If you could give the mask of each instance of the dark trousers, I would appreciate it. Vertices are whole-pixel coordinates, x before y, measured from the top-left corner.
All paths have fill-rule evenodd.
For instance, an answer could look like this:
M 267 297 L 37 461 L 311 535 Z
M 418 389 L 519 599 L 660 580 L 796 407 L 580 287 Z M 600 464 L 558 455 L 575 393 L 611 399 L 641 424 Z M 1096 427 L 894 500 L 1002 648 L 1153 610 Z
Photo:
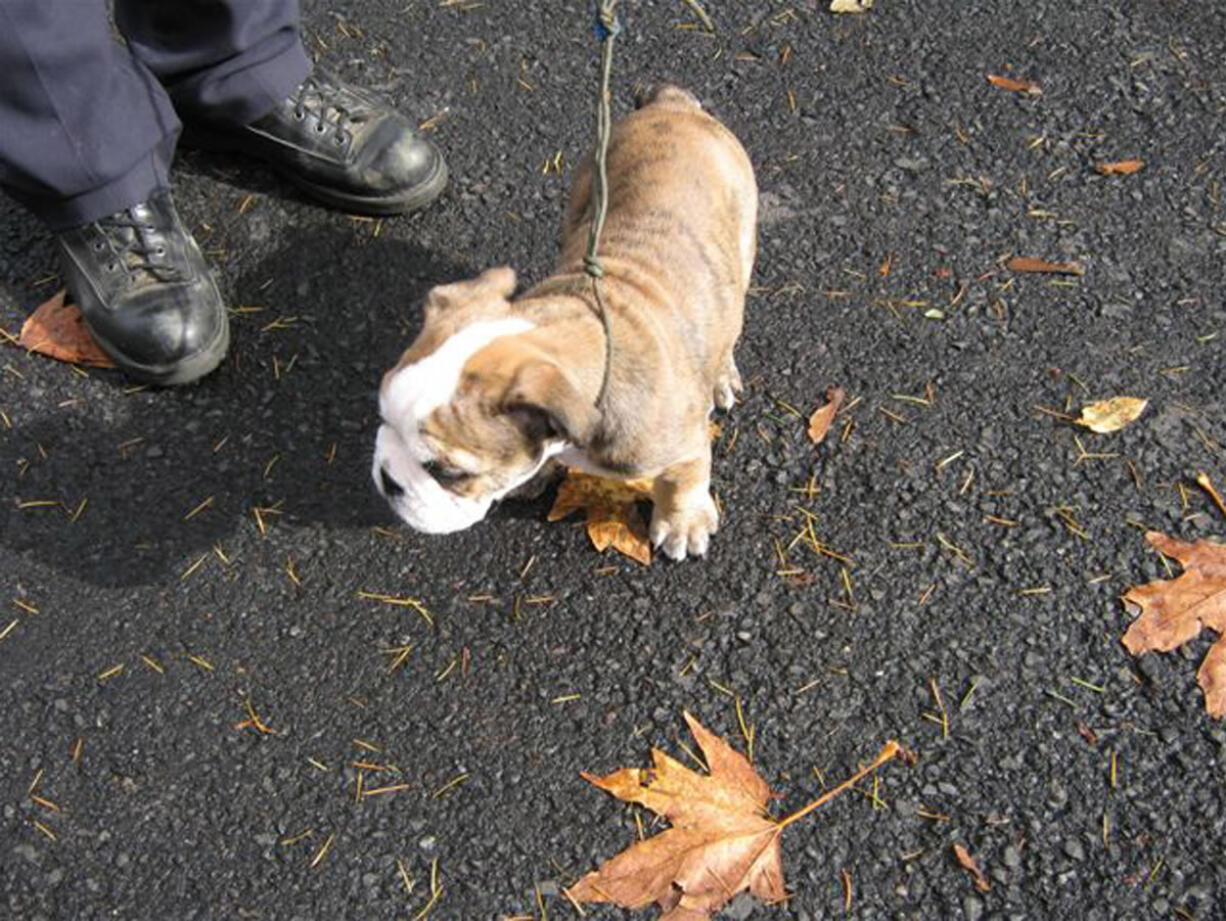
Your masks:
M 169 184 L 168 173 L 180 127 L 180 118 L 246 124 L 268 113 L 310 73 L 311 65 L 298 36 L 298 0 L 115 0 L 115 21 L 127 44 L 117 41 L 107 19 L 106 0 L 0 0 L 0 185 L 54 230 L 67 229 L 132 206 Z

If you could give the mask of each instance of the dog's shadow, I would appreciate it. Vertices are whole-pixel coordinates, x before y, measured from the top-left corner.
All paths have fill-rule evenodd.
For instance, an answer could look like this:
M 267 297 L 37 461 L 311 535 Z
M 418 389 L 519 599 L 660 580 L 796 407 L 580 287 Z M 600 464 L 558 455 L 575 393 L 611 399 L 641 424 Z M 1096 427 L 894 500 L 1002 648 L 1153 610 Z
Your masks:
M 407 242 L 373 235 L 369 227 L 357 224 L 349 234 L 342 226 L 286 231 L 273 255 L 244 269 L 227 291 L 233 308 L 231 353 L 218 371 L 194 387 L 133 392 L 117 372 L 95 372 L 84 399 L 57 401 L 48 385 L 42 415 L 19 414 L 0 443 L 0 469 L 14 471 L 0 515 L 0 540 L 14 557 L 29 558 L 90 584 L 133 587 L 158 582 L 216 546 L 222 548 L 238 528 L 290 522 L 339 529 L 395 524 L 390 511 L 373 490 L 368 473 L 377 415 L 376 392 L 380 376 L 419 330 L 421 301 L 428 287 L 470 274 L 469 268 Z M 18 362 L 45 361 L 37 356 L 15 356 Z

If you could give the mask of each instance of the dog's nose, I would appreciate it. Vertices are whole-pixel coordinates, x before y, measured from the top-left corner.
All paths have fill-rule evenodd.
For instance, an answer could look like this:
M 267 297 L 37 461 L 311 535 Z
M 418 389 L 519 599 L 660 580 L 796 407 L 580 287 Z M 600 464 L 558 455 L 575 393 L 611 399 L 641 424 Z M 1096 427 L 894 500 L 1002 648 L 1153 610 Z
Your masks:
M 380 467 L 380 480 L 382 491 L 387 498 L 393 499 L 403 494 L 403 487 L 392 478 L 389 474 L 386 467 Z

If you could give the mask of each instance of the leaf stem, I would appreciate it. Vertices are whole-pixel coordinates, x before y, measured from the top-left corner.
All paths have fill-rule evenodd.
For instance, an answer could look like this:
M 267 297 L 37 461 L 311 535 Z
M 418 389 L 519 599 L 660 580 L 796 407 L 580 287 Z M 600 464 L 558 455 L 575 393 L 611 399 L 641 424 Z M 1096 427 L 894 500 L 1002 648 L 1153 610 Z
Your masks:
M 776 825 L 779 831 L 807 815 L 850 787 L 867 775 L 900 755 L 905 751 L 899 743 L 889 739 L 873 762 L 857 771 L 854 775 L 808 804 L 780 820 Z

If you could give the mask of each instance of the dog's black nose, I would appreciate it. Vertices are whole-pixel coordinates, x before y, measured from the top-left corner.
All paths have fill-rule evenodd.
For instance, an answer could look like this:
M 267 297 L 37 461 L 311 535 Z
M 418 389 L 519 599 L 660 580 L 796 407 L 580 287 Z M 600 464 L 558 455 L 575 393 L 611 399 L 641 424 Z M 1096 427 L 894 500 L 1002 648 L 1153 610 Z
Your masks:
M 380 467 L 380 480 L 383 493 L 388 499 L 393 499 L 403 494 L 404 490 L 389 474 L 386 467 Z

